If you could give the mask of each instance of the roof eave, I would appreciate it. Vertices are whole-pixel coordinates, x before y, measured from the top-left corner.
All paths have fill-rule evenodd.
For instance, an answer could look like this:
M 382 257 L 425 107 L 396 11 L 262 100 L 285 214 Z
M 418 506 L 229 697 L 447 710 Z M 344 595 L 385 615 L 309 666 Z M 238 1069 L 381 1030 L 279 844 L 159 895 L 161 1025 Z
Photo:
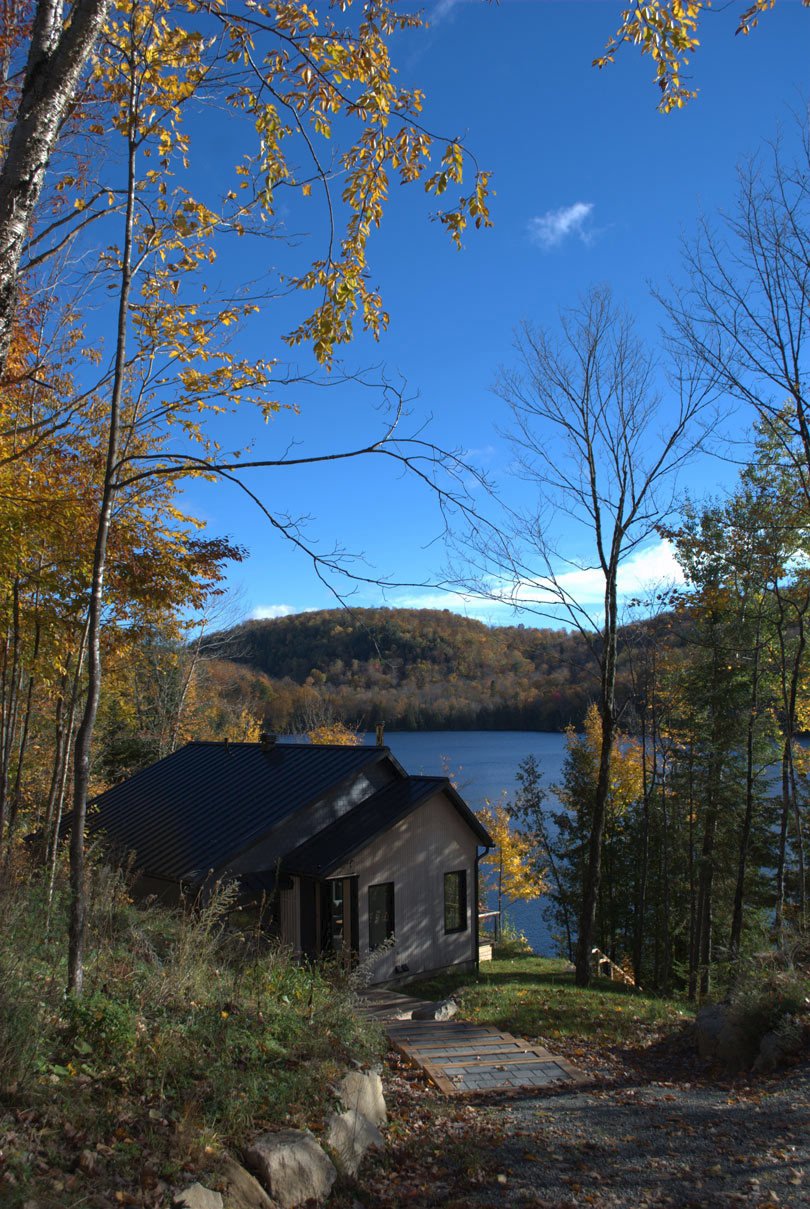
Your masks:
M 281 825 L 285 820 L 278 820 L 275 824 L 250 839 L 248 843 L 231 853 L 212 871 L 215 879 L 226 873 L 231 863 L 237 859 L 244 856 L 263 841 L 275 828 Z M 389 757 L 403 776 L 408 776 L 391 754 L 387 747 L 368 748 L 373 755 L 368 760 L 367 765 L 377 765 L 384 757 Z M 331 785 L 327 793 L 338 791 L 356 777 L 360 769 L 356 769 Z M 319 793 L 297 808 L 296 813 L 308 809 L 325 795 Z M 361 768 L 368 766 L 364 764 Z
M 340 855 L 319 866 L 317 875 L 310 869 L 295 868 L 282 859 L 281 867 L 288 875 L 326 877 L 351 859 L 381 835 L 395 826 L 417 810 L 432 796 L 437 793 L 446 793 L 452 804 L 472 830 L 481 844 L 489 849 L 495 846 L 492 838 L 455 789 L 449 779 L 445 779 L 443 784 L 426 789 L 425 793 L 413 801 L 409 802 L 393 817 L 386 818 L 379 828 L 348 848 L 341 851 Z

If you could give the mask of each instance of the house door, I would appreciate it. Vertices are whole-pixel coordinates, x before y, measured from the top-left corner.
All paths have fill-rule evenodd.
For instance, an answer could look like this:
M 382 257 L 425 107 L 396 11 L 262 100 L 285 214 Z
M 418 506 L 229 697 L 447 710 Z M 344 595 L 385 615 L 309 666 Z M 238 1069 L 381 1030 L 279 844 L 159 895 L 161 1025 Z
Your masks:
M 320 904 L 321 908 L 321 950 L 349 956 L 358 951 L 359 938 L 358 915 L 358 879 L 354 877 L 331 879 L 321 884 Z

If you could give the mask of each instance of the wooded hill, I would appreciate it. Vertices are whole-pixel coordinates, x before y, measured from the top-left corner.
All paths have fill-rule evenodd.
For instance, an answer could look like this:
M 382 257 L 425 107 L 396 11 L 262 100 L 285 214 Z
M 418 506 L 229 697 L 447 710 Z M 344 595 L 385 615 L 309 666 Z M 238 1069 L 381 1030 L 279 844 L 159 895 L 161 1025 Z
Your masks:
M 279 619 L 249 621 L 210 638 L 206 650 L 217 657 L 249 668 L 258 675 L 252 693 L 262 702 L 268 722 L 278 731 L 288 730 L 299 716 L 320 701 L 344 720 L 369 728 L 382 719 L 390 728 L 409 730 L 454 729 L 510 729 L 559 730 L 569 725 L 581 726 L 588 705 L 597 695 L 594 665 L 584 637 L 567 631 L 516 626 L 492 627 L 446 610 L 370 608 L 310 612 Z M 631 694 L 631 679 L 626 660 L 622 676 L 622 698 Z

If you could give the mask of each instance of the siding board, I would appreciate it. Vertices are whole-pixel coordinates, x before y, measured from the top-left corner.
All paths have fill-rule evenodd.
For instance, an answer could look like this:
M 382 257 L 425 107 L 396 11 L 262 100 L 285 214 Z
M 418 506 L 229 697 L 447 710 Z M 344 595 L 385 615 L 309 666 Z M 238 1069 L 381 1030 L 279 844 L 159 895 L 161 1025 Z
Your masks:
M 283 943 L 290 946 L 295 954 L 299 954 L 301 950 L 300 926 L 299 879 L 294 877 L 292 888 L 280 891 L 279 896 L 280 926 L 280 937 Z
M 332 876 L 358 877 L 360 955 L 371 962 L 373 982 L 387 981 L 395 977 L 395 968 L 407 965 L 409 976 L 459 963 L 474 961 L 474 880 L 477 839 L 445 794 L 437 793 L 412 813 L 373 841 Z M 394 946 L 376 959 L 368 952 L 368 885 L 388 881 L 394 882 L 396 933 Z M 467 931 L 448 934 L 444 933 L 444 873 L 461 869 L 467 870 Z

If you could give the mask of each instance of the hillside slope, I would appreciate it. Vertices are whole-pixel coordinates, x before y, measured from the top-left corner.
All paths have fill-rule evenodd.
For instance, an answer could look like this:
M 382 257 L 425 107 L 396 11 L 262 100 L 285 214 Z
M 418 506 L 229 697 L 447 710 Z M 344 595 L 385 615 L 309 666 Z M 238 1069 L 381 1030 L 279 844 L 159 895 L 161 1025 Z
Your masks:
M 582 637 L 560 630 L 545 630 L 517 626 L 491 627 L 448 611 L 380 608 L 309 612 L 275 620 L 249 621 L 210 640 L 217 656 L 246 666 L 268 678 L 272 685 L 267 718 L 277 730 L 287 730 L 297 714 L 323 700 L 341 717 L 366 727 L 381 719 L 392 729 L 523 729 L 556 730 L 580 722 L 597 689 L 593 663 Z

